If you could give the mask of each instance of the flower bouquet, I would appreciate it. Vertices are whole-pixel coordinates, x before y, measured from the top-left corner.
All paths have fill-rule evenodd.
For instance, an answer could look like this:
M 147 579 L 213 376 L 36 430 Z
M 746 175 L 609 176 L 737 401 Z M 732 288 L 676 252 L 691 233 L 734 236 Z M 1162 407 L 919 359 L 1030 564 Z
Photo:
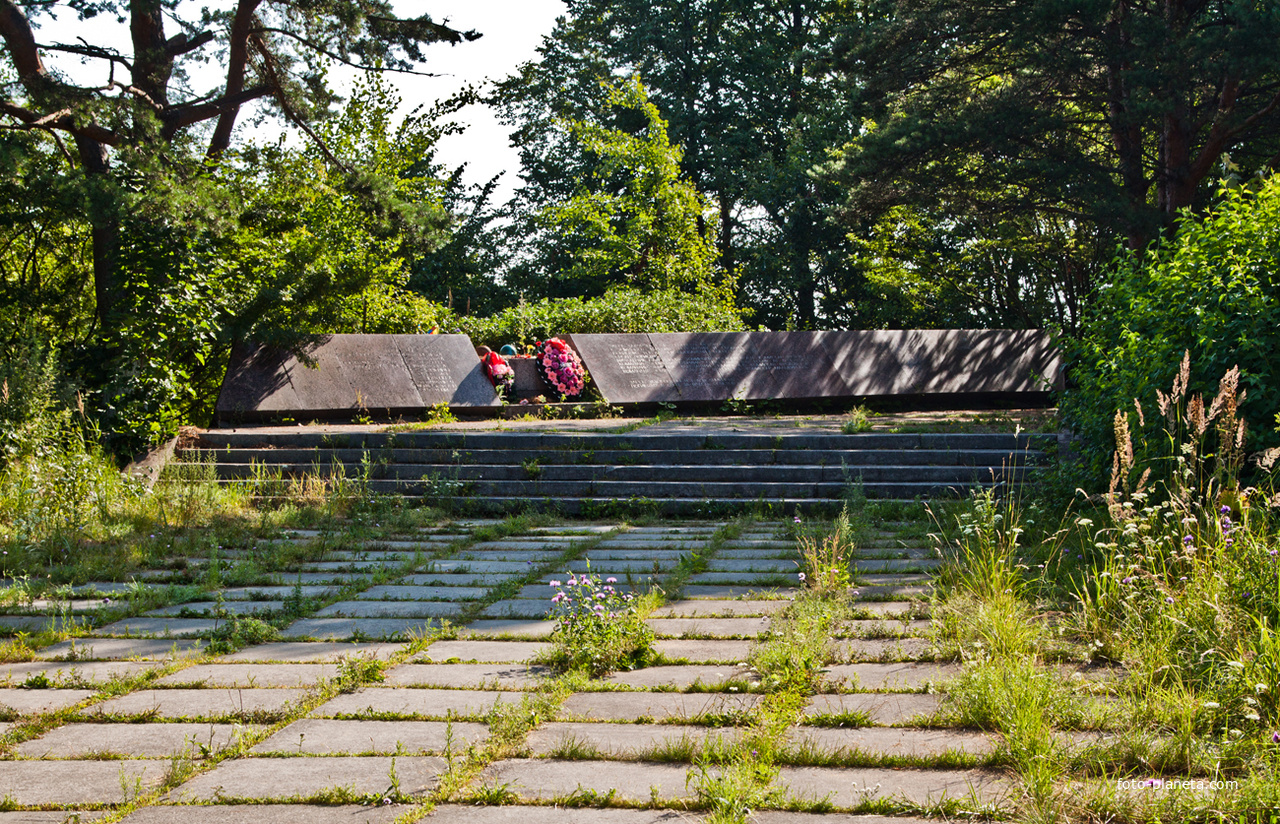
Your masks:
M 550 338 L 539 345 L 536 356 L 547 381 L 562 397 L 576 397 L 584 391 L 586 383 L 586 371 L 577 354 L 560 338 Z
M 500 355 L 494 352 L 489 352 L 482 358 L 486 374 L 501 398 L 505 399 L 514 385 L 515 375 L 514 371 L 507 361 Z

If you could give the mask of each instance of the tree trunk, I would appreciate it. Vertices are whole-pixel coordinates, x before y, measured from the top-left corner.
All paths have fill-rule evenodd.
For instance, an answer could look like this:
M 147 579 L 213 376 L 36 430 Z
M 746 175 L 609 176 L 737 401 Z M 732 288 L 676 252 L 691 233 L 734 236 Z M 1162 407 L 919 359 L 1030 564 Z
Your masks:
M 75 140 L 80 157 L 82 169 L 88 183 L 88 215 L 91 227 L 94 274 L 95 312 L 100 331 L 105 337 L 114 327 L 115 308 L 119 297 L 117 254 L 119 238 L 119 218 L 109 206 L 104 206 L 104 199 L 95 190 L 97 183 L 102 182 L 110 169 L 107 145 L 77 135 Z

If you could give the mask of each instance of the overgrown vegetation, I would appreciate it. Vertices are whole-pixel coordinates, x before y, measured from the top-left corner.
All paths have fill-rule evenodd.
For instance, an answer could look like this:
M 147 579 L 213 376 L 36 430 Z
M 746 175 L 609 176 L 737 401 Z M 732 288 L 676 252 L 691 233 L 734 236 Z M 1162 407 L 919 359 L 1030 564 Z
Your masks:
M 1280 618 L 1280 543 L 1270 474 L 1280 450 L 1260 454 L 1254 486 L 1242 486 L 1246 444 L 1239 371 L 1229 369 L 1211 398 L 1193 392 L 1191 362 L 1184 358 L 1169 392 L 1159 391 L 1153 408 L 1131 405 L 1111 418 L 1116 443 L 1109 491 L 1059 524 L 1041 523 L 1042 516 L 1013 497 L 976 496 L 952 531 L 933 611 L 939 646 L 965 663 L 964 673 L 948 688 L 949 712 L 957 722 L 1002 733 L 1008 763 L 1023 781 L 1018 820 L 1039 822 L 1217 820 L 1274 808 L 1280 760 L 1280 718 L 1275 697 L 1280 661 L 1275 629 Z M 1204 781 L 1207 790 L 1180 793 L 1162 786 L 1173 777 Z M 1103 738 L 1072 738 L 1067 731 L 1101 727 Z

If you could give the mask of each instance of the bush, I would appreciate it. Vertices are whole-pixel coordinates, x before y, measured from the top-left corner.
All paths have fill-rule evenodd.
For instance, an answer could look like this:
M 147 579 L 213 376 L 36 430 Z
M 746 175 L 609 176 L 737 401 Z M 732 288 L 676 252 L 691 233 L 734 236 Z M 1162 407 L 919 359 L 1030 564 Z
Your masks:
M 617 580 L 611 577 L 602 582 L 598 576 L 570 574 L 566 582 L 553 581 L 550 586 L 557 591 L 552 600 L 556 608 L 556 625 L 551 637 L 553 648 L 547 659 L 548 664 L 559 672 L 582 671 L 595 678 L 617 670 L 629 670 L 645 666 L 653 656 L 654 632 L 645 624 L 640 602 L 633 594 L 619 592 L 613 585 Z
M 1205 393 L 1229 368 L 1240 366 L 1240 386 L 1248 391 L 1241 409 L 1259 447 L 1275 445 L 1279 439 L 1273 429 L 1280 406 L 1280 305 L 1276 300 L 1280 277 L 1280 178 L 1272 176 L 1253 189 L 1237 188 L 1223 191 L 1216 209 L 1202 218 L 1185 215 L 1176 236 L 1142 254 L 1122 253 L 1115 262 L 1083 327 L 1080 340 L 1066 344 L 1073 385 L 1062 401 L 1063 416 L 1081 440 L 1086 484 L 1099 487 L 1109 467 L 1111 434 L 1116 409 L 1132 409 L 1135 398 L 1145 412 L 1143 437 L 1134 438 L 1140 444 L 1158 439 L 1155 388 L 1170 385 L 1185 351 L 1191 355 L 1190 393 Z
M 523 344 L 557 335 L 604 333 L 739 331 L 745 328 L 740 311 L 734 307 L 731 294 L 713 288 L 694 293 L 672 290 L 643 291 L 629 287 L 617 287 L 596 298 L 579 298 L 545 299 L 533 304 L 522 303 L 486 318 L 459 318 L 457 322 L 462 331 L 470 335 L 474 344 L 495 347 L 508 343 Z

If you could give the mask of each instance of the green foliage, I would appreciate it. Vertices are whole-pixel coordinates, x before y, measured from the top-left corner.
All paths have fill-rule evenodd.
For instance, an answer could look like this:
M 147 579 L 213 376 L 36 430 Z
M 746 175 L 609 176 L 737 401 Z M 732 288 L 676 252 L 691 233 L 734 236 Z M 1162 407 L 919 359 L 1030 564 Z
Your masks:
M 1184 388 L 1189 394 L 1202 393 L 1232 367 L 1240 367 L 1239 384 L 1248 394 L 1240 400 L 1241 411 L 1259 447 L 1274 445 L 1278 440 L 1273 428 L 1280 408 L 1280 374 L 1275 353 L 1280 350 L 1280 304 L 1276 272 L 1280 271 L 1280 179 L 1272 176 L 1257 186 L 1224 189 L 1217 207 L 1202 218 L 1184 215 L 1176 236 L 1141 255 L 1121 253 L 1102 287 L 1079 341 L 1067 341 L 1072 386 L 1062 401 L 1062 414 L 1080 439 L 1086 484 L 1097 489 L 1108 469 L 1112 428 L 1117 410 L 1132 409 L 1135 398 L 1144 414 L 1131 414 L 1131 423 L 1143 431 L 1137 447 L 1160 442 L 1155 387 L 1171 384 L 1184 352 L 1190 352 L 1191 372 Z
M 742 315 L 733 305 L 730 292 L 712 286 L 692 293 L 676 290 L 645 291 L 620 285 L 598 298 L 581 298 L 545 299 L 532 304 L 522 303 L 487 318 L 456 318 L 456 324 L 478 345 L 498 346 L 507 343 L 523 344 L 557 335 L 595 333 L 702 331 L 739 331 L 744 329 Z
M 843 597 L 847 595 L 852 578 L 850 564 L 855 547 L 847 506 L 836 519 L 830 531 L 819 539 L 806 535 L 799 537 L 799 551 L 804 563 L 804 570 L 800 575 L 801 584 L 807 592 L 826 597 Z
M 280 630 L 258 618 L 231 614 L 224 616 L 224 621 L 210 634 L 208 650 L 212 654 L 228 654 L 244 647 L 275 641 L 280 638 Z M 357 674 L 361 674 L 357 665 Z
M 593 678 L 619 670 L 629 670 L 645 666 L 653 655 L 654 633 L 644 622 L 646 601 L 629 592 L 620 592 L 613 585 L 617 579 L 611 578 L 602 581 L 598 576 L 588 573 L 572 574 L 565 582 L 553 581 L 550 586 L 557 591 L 551 599 L 555 606 L 556 624 L 551 637 L 553 647 L 546 662 L 559 672 L 582 671 Z
M 1280 76 L 1280 58 L 1272 45 L 1280 32 L 1280 19 L 1269 4 L 1228 2 L 1163 4 L 1010 0 L 976 5 L 965 0 L 861 1 L 841 5 L 836 62 L 849 84 L 862 90 L 857 120 L 822 176 L 846 190 L 841 220 L 850 230 L 889 256 L 872 274 L 891 283 L 887 296 L 905 298 L 913 310 L 1013 320 L 1020 324 L 1036 318 L 1071 327 L 1091 297 L 1093 276 L 1117 239 L 1139 249 L 1170 227 L 1183 208 L 1203 208 L 1210 198 L 1216 168 L 1236 162 L 1252 173 L 1274 163 L 1279 115 L 1269 90 Z M 898 249 L 884 243 L 890 237 L 904 241 Z
M 679 167 L 682 151 L 669 142 L 666 124 L 637 76 L 609 87 L 607 105 L 638 119 L 643 125 L 627 130 L 579 120 L 567 125 L 574 138 L 595 162 L 589 177 L 579 178 L 572 197 L 544 208 L 536 221 L 549 236 L 547 243 L 567 250 L 567 264 L 556 276 L 587 284 L 627 283 L 656 289 L 697 288 L 711 284 L 716 253 L 713 233 L 707 230 L 703 217 L 710 206 L 683 176 Z
M 819 63 L 830 50 L 836 2 L 764 2 L 747 5 L 696 0 L 570 0 L 553 33 L 544 40 L 539 58 L 499 85 L 496 101 L 521 153 L 523 184 L 514 203 L 517 249 L 525 243 L 533 214 L 573 196 L 575 182 L 590 177 L 598 159 L 583 150 L 563 126 L 565 120 L 585 120 L 632 133 L 644 128 L 644 118 L 610 110 L 602 82 L 637 73 L 668 124 L 671 142 L 684 148 L 679 165 L 689 181 L 718 207 L 706 220 L 715 223 L 720 268 L 738 283 L 740 304 L 756 308 L 758 320 L 776 329 L 789 321 L 808 328 L 828 312 L 847 323 L 850 295 L 861 297 L 854 272 L 845 265 L 845 231 L 823 219 L 825 208 L 838 202 L 841 192 L 809 175 L 829 147 L 847 139 L 852 85 L 835 82 Z M 541 250 L 531 266 L 517 267 L 506 278 L 531 297 L 566 294 L 552 278 L 564 266 L 556 250 Z

